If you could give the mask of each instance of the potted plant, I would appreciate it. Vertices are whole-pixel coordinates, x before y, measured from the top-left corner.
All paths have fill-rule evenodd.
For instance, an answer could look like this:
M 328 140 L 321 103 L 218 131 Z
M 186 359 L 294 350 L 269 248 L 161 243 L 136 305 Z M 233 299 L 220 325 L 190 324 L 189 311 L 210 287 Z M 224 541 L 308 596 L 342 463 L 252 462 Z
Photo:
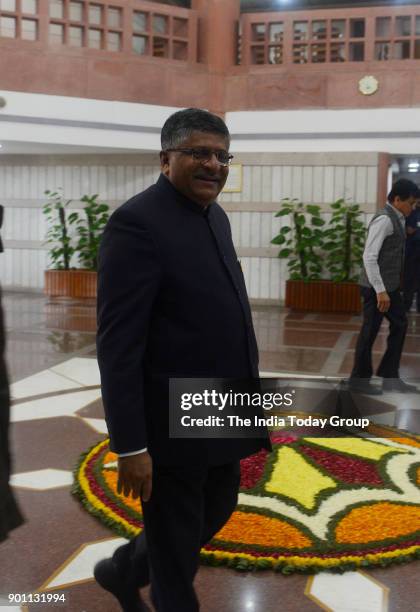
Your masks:
M 323 312 L 352 313 L 359 313 L 361 308 L 360 292 L 357 279 L 362 262 L 363 248 L 365 237 L 365 227 L 360 219 L 361 211 L 357 204 L 348 204 L 342 198 L 331 205 L 332 215 L 327 227 L 322 217 L 319 206 L 303 204 L 297 200 L 283 199 L 277 217 L 289 216 L 291 224 L 281 228 L 280 232 L 271 242 L 282 246 L 279 253 L 280 258 L 288 259 L 289 277 L 286 283 L 286 294 L 285 305 L 293 309 Z
M 51 297 L 86 298 L 95 298 L 97 287 L 97 257 L 100 239 L 104 228 L 109 217 L 109 205 L 97 201 L 98 195 L 90 196 L 86 195 L 80 200 L 85 204 L 83 218 L 77 211 L 67 212 L 72 200 L 66 200 L 60 191 L 48 191 L 46 193 L 48 200 L 43 208 L 49 227 L 45 243 L 50 245 L 49 254 L 52 265 L 52 269 L 45 270 L 45 293 Z M 76 268 L 71 265 L 76 255 L 82 268 Z

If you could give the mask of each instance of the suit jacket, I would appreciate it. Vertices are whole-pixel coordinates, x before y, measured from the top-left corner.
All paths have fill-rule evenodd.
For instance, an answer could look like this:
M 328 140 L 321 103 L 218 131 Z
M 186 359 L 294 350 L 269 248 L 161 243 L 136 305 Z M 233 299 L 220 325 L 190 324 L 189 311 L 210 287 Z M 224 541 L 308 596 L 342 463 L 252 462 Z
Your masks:
M 103 403 L 113 451 L 121 453 L 138 450 L 147 446 L 154 460 L 164 464 L 182 464 L 193 461 L 224 463 L 252 454 L 263 446 L 270 448 L 267 439 L 207 440 L 170 439 L 168 431 L 168 381 L 170 377 L 187 378 L 242 378 L 258 376 L 258 353 L 244 278 L 233 246 L 228 218 L 217 202 L 204 209 L 178 192 L 166 177 L 161 175 L 157 183 L 128 201 L 112 214 L 101 241 L 98 272 L 98 322 L 97 351 L 101 377 Z
M 8 379 L 6 365 L 4 358 L 5 348 L 5 332 L 4 327 L 3 312 L 1 304 L 1 288 L 0 291 L 0 542 L 6 539 L 10 531 L 23 523 L 23 518 L 17 505 L 10 487 L 9 482 L 11 470 L 11 460 L 9 448 L 9 423 L 10 401 Z

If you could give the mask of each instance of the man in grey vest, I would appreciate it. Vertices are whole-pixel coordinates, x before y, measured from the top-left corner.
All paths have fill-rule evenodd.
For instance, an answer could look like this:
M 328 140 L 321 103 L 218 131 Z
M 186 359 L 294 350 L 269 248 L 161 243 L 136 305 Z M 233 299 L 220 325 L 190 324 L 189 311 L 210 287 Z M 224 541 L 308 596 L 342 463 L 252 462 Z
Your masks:
M 356 346 L 354 366 L 348 383 L 351 390 L 374 395 L 382 392 L 379 388 L 371 384 L 370 380 L 373 373 L 372 360 L 372 348 L 384 317 L 389 321 L 389 332 L 386 351 L 378 367 L 377 375 L 383 378 L 383 391 L 416 392 L 418 388 L 402 381 L 399 376 L 399 366 L 407 328 L 407 318 L 401 292 L 401 284 L 404 262 L 405 238 L 405 218 L 409 216 L 416 201 L 419 197 L 419 190 L 416 184 L 406 179 L 401 179 L 394 184 L 388 196 L 388 204 L 376 214 L 370 223 L 363 258 L 364 264 L 360 280 L 361 290 L 364 303 L 363 308 L 363 322 Z

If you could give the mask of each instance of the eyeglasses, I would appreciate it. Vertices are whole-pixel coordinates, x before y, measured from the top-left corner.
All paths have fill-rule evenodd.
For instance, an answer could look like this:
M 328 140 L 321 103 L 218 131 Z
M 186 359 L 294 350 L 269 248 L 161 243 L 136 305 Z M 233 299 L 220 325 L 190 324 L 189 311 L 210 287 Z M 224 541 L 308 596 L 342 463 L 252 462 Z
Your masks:
M 210 161 L 214 155 L 218 164 L 225 167 L 231 164 L 234 156 L 223 150 L 217 150 L 206 148 L 172 148 L 165 151 L 166 152 L 180 152 L 189 155 L 191 155 L 194 160 L 202 163 L 206 163 Z

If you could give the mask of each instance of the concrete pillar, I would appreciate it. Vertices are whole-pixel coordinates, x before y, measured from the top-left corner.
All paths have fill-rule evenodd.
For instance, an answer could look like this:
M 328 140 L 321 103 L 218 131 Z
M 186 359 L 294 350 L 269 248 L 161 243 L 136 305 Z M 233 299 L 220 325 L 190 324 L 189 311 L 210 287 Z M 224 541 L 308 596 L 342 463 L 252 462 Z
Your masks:
M 237 51 L 237 31 L 240 14 L 240 0 L 192 0 L 191 8 L 198 12 L 198 60 L 206 64 L 211 77 L 211 94 L 209 100 L 209 110 L 223 116 L 225 87 L 224 78 L 236 63 Z

